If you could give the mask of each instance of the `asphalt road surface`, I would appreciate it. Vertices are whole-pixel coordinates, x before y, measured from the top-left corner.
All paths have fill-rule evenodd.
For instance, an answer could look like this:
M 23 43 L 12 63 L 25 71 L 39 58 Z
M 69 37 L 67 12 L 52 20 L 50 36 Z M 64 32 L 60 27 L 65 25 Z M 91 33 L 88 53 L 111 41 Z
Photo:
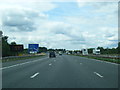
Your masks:
M 117 88 L 118 86 L 118 65 L 116 64 L 109 63 L 102 61 L 95 60 L 93 59 L 89 59 L 84 57 L 65 55 L 61 55 L 63 56 L 58 56 L 55 58 L 41 57 L 41 58 L 26 60 L 22 60 L 18 62 L 14 61 L 3 63 L 3 66 L 0 70 L 2 70 L 2 84 L 3 88 Z

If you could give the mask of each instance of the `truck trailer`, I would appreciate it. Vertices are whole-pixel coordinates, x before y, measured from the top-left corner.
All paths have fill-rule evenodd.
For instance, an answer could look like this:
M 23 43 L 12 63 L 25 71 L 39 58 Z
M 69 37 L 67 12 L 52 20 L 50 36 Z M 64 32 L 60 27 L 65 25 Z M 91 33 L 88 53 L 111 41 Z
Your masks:
M 82 55 L 88 55 L 88 50 L 86 49 L 82 49 Z
M 99 55 L 100 53 L 100 49 L 95 49 L 97 48 L 93 49 L 93 54 L 95 55 Z

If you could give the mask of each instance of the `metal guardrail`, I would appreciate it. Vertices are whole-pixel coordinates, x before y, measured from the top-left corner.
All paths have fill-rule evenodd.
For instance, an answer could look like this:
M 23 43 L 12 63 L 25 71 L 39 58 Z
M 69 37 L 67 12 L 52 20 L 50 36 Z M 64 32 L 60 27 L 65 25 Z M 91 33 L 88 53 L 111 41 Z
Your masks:
M 37 56 L 41 56 L 39 55 L 30 55 L 28 56 L 14 56 L 2 57 L 2 59 L 6 59 L 15 58 L 19 58 L 28 57 Z
M 87 55 L 77 54 L 75 55 L 87 56 L 96 57 L 107 58 L 116 59 L 120 59 L 120 56 L 118 55 L 113 55 L 115 56 L 109 55 L 97 55 L 89 54 Z
M 116 56 L 106 55 L 86 55 L 89 56 L 96 57 L 107 58 L 116 59 L 120 59 L 120 56 Z

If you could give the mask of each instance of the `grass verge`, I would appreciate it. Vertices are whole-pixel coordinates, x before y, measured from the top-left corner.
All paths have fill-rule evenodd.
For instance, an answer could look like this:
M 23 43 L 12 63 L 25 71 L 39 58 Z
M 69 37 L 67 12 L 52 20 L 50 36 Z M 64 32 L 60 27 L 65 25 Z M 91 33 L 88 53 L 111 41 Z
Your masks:
M 98 60 L 106 61 L 114 63 L 120 64 L 120 59 L 114 59 L 103 57 L 105 58 L 101 57 L 89 56 L 78 55 L 74 55 L 76 56 L 85 57 Z
M 0 60 L 0 62 L 4 63 L 5 62 L 14 61 L 19 60 L 23 60 L 35 58 L 41 57 L 46 55 L 39 55 L 37 56 L 24 57 L 13 58 L 9 58 Z

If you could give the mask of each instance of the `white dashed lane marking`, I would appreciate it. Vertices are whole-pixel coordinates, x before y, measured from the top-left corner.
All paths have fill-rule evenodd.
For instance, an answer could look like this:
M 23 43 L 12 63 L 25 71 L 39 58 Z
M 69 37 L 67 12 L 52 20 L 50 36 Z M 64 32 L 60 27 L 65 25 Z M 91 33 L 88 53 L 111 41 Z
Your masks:
M 41 60 L 48 59 L 46 58 L 41 58 L 43 59 L 33 60 L 35 61 L 30 61 L 18 64 L 13 65 L 6 67 L 0 68 L 0 70 L 6 69 L 18 66 L 24 65 L 30 63 L 36 62 Z
M 51 63 L 48 65 L 51 66 L 53 64 Z
M 38 72 L 36 73 L 29 78 L 32 78 L 36 77 L 39 73 Z
M 103 78 L 103 76 L 96 72 L 93 73 L 102 78 Z

